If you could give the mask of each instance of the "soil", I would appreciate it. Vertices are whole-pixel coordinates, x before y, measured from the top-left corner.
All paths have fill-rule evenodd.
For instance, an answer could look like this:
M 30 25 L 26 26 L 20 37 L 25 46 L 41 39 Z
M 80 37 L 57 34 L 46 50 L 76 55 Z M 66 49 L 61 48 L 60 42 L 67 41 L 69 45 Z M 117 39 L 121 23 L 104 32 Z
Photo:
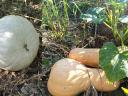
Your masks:
M 41 28 L 42 10 L 41 11 L 42 6 L 40 0 L 27 0 L 27 2 L 22 2 L 26 0 L 2 0 L 4 1 L 0 1 L 0 17 L 13 14 L 22 16 L 26 18 L 32 22 L 38 33 L 40 33 L 40 46 L 37 57 L 35 59 L 31 65 L 27 68 L 17 72 L 11 72 L 0 69 L 0 96 L 51 96 L 48 91 L 47 88 L 47 82 L 52 64 L 53 64 L 58 60 L 67 56 L 71 48 L 78 47 L 97 48 L 101 48 L 104 42 L 106 42 L 110 41 L 114 42 L 112 35 L 109 34 L 105 35 L 106 33 L 100 31 L 105 31 L 103 30 L 98 30 L 97 36 L 95 38 L 93 34 L 92 35 L 93 31 L 91 29 L 92 33 L 80 32 L 84 30 L 83 29 L 80 22 L 76 28 L 72 27 L 74 26 L 72 23 L 70 28 L 69 26 L 69 34 L 67 35 L 62 39 L 61 40 L 51 39 L 51 37 L 48 30 L 45 30 Z M 107 93 L 97 92 L 100 94 L 97 96 L 125 96 L 122 91 L 121 88 L 118 89 L 112 92 L 105 92 Z M 95 96 L 97 95 L 93 94 L 95 92 L 93 88 L 87 91 L 91 94 L 87 96 Z M 122 82 L 121 86 L 127 86 L 127 80 L 124 82 Z M 82 93 L 78 96 L 86 96 L 85 93 Z

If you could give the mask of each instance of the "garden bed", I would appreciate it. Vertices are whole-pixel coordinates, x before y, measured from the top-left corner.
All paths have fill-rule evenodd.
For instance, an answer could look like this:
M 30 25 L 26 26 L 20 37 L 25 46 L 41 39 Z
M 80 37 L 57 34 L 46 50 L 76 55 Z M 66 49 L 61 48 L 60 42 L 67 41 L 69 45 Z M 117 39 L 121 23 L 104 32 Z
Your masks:
M 35 28 L 40 35 L 40 45 L 37 57 L 35 59 L 31 65 L 27 68 L 17 72 L 11 72 L 0 69 L 0 96 L 51 96 L 47 88 L 47 83 L 49 76 L 51 68 L 54 63 L 62 58 L 67 57 L 71 49 L 78 47 L 91 48 L 101 48 L 105 42 L 112 42 L 116 45 L 122 45 L 116 40 L 115 40 L 113 35 L 111 32 L 111 30 L 106 28 L 104 24 L 97 24 L 96 37 L 95 34 L 95 28 L 96 26 L 94 24 L 90 24 L 89 26 L 83 22 L 78 18 L 80 13 L 76 11 L 76 17 L 74 17 L 72 11 L 68 18 L 70 18 L 68 26 L 63 26 L 66 27 L 66 34 L 64 29 L 56 24 L 56 22 L 50 25 L 44 25 L 43 18 L 47 19 L 51 19 L 49 18 L 45 18 L 45 14 L 42 13 L 44 6 L 41 0 L 25 0 L 28 2 L 25 2 L 21 0 L 2 0 L 4 1 L 0 1 L 0 17 L 13 14 L 22 16 L 26 18 L 32 22 Z M 124 79 L 119 88 L 116 90 L 112 92 L 99 92 L 98 96 L 125 96 L 125 95 L 121 88 L 122 86 L 127 88 L 128 84 L 127 83 L 127 79 Z M 82 3 L 85 0 L 81 0 L 81 5 L 78 6 L 84 11 L 85 9 L 85 5 L 87 4 Z M 94 90 L 87 90 L 91 92 L 89 96 L 97 96 L 94 94 Z M 85 96 L 85 92 L 84 92 L 79 95 L 80 96 Z M 62 25 L 66 24 L 68 22 L 63 22 Z M 65 17 L 61 19 L 67 19 L 66 15 Z M 87 7 L 94 6 L 92 5 L 88 5 Z M 52 17 L 52 19 L 58 19 L 53 17 Z M 79 2 L 80 2 L 80 0 L 75 0 Z M 58 20 L 57 22 L 61 24 Z M 57 11 L 56 8 L 55 11 Z M 57 26 L 52 26 L 55 25 Z

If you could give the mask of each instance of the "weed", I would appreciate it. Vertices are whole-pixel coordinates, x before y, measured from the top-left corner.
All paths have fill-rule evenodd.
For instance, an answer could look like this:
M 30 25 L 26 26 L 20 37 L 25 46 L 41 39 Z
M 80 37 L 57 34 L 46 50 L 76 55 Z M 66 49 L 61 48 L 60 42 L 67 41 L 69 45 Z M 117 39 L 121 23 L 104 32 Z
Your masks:
M 104 22 L 106 26 L 110 28 L 111 29 L 113 34 L 116 40 L 117 38 L 117 40 L 120 39 L 122 45 L 124 45 L 124 41 L 126 40 L 125 37 L 127 33 L 126 28 L 128 27 L 121 29 L 123 30 L 120 30 L 119 25 L 120 24 L 121 26 L 121 23 L 124 23 L 120 21 L 120 17 L 124 15 L 126 5 L 124 3 L 115 1 L 114 0 L 112 1 L 110 0 L 110 1 L 106 3 L 106 13 L 107 17 L 105 22 Z
M 68 11 L 67 13 L 68 7 L 68 5 L 67 0 L 63 0 L 56 3 L 55 0 L 45 0 L 44 2 L 43 0 L 42 15 L 42 25 L 46 27 L 47 25 L 52 32 L 56 39 L 58 37 L 62 38 L 64 35 L 65 33 L 66 35 L 67 27 L 69 22 Z M 63 9 L 60 8 L 64 7 L 63 8 Z

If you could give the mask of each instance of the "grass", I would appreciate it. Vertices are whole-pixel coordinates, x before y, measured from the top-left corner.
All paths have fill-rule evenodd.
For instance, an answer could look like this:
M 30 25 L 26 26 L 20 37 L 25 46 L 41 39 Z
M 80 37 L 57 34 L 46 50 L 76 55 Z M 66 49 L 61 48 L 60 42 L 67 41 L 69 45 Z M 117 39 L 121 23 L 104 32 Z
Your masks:
M 80 18 L 79 17 L 82 12 L 83 11 L 87 10 L 87 9 L 90 5 L 90 3 L 93 7 L 93 3 L 92 5 L 89 0 L 82 1 L 78 0 L 72 0 L 74 1 L 70 0 L 43 0 L 42 15 L 42 27 L 48 30 L 52 31 L 51 34 L 54 38 L 61 39 L 67 34 L 68 34 L 68 29 L 71 24 L 71 22 L 74 22 L 76 24 L 76 28 L 78 24 L 77 24 L 80 20 Z M 86 1 L 88 2 L 85 2 Z
M 48 27 L 48 29 L 52 31 L 54 37 L 57 38 L 61 38 L 65 35 L 63 34 L 66 34 L 67 29 L 69 22 L 68 13 L 67 9 L 68 11 L 68 5 L 67 0 L 63 0 L 56 3 L 56 1 L 54 0 L 48 0 L 43 2 L 42 15 L 42 26 L 44 27 Z M 63 6 L 63 10 L 62 8 Z
M 111 1 L 110 4 L 112 5 L 109 6 L 110 5 L 106 5 L 106 9 L 107 9 L 106 13 L 107 15 L 107 19 L 105 23 L 112 31 L 112 32 L 114 36 L 117 40 L 120 39 L 122 47 L 124 44 L 125 39 L 124 41 L 125 37 L 126 36 L 120 35 L 125 33 L 121 33 L 124 32 L 125 27 L 123 30 L 119 30 L 119 23 L 120 25 L 119 19 L 124 13 L 125 9 L 124 11 L 125 7 L 125 5 L 120 3 L 117 3 L 117 1 Z M 111 6 L 111 8 L 109 7 Z

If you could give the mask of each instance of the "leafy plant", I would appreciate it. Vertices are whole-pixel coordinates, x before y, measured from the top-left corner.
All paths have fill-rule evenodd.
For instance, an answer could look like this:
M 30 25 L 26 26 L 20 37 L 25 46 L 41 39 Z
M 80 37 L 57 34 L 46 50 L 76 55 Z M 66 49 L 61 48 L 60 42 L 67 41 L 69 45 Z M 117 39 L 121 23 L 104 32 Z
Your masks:
M 102 3 L 102 6 L 100 3 L 100 6 L 95 6 L 90 8 L 85 12 L 81 14 L 80 18 L 84 21 L 86 21 L 86 23 L 94 23 L 95 25 L 95 36 L 96 34 L 97 29 L 96 29 L 98 24 L 104 23 L 106 26 L 107 27 L 111 29 L 111 31 L 113 34 L 116 40 L 117 41 L 121 41 L 122 46 L 127 40 L 128 34 L 128 15 L 125 15 L 125 10 L 127 6 L 128 0 L 107 0 Z M 120 26 L 122 27 L 124 28 L 120 28 Z
M 127 0 L 110 0 L 105 4 L 107 4 L 106 15 L 107 17 L 105 22 L 103 23 L 107 24 L 105 25 L 111 29 L 113 34 L 115 38 L 116 39 L 121 41 L 121 45 L 120 49 L 116 47 L 113 43 L 108 43 L 104 44 L 100 51 L 100 64 L 101 66 L 105 71 L 108 79 L 113 82 L 124 78 L 127 77 L 128 77 L 128 53 L 127 49 L 124 44 L 127 39 L 128 35 L 128 16 L 126 15 L 124 15 L 126 5 L 125 4 Z M 122 24 L 121 28 L 118 26 Z
M 128 61 L 127 63 L 128 59 L 128 51 L 122 51 L 122 49 L 120 50 L 112 43 L 105 43 L 101 49 L 100 52 L 100 64 L 102 68 L 103 69 L 105 70 L 107 78 L 111 81 L 113 82 L 124 78 L 127 77 L 128 77 Z
M 104 8 L 100 7 L 96 7 L 94 8 L 89 8 L 86 12 L 85 14 L 81 14 L 81 17 L 80 18 L 88 23 L 92 23 L 99 24 L 101 23 L 105 20 L 106 16 L 105 18 L 105 13 Z
M 120 40 L 122 45 L 123 45 L 126 40 L 127 35 L 128 36 L 127 32 L 128 34 L 127 29 L 127 27 L 120 28 L 119 25 L 123 25 L 125 23 L 127 26 L 128 26 L 126 21 L 124 23 L 124 18 L 125 20 L 127 19 L 128 19 L 128 18 L 125 17 L 128 17 L 124 15 L 125 11 L 125 9 L 127 5 L 128 4 L 124 3 L 124 0 L 117 0 L 119 1 L 115 0 L 107 0 L 109 1 L 105 4 L 106 6 L 106 15 L 107 17 L 105 22 L 103 23 L 109 28 L 110 28 L 116 40 Z
M 86 12 L 81 14 L 80 18 L 87 23 L 94 23 L 95 25 L 95 37 L 96 35 L 97 29 L 97 25 L 103 23 L 104 22 L 106 18 L 105 13 L 105 8 L 101 7 L 96 7 L 92 8 L 89 8 Z

